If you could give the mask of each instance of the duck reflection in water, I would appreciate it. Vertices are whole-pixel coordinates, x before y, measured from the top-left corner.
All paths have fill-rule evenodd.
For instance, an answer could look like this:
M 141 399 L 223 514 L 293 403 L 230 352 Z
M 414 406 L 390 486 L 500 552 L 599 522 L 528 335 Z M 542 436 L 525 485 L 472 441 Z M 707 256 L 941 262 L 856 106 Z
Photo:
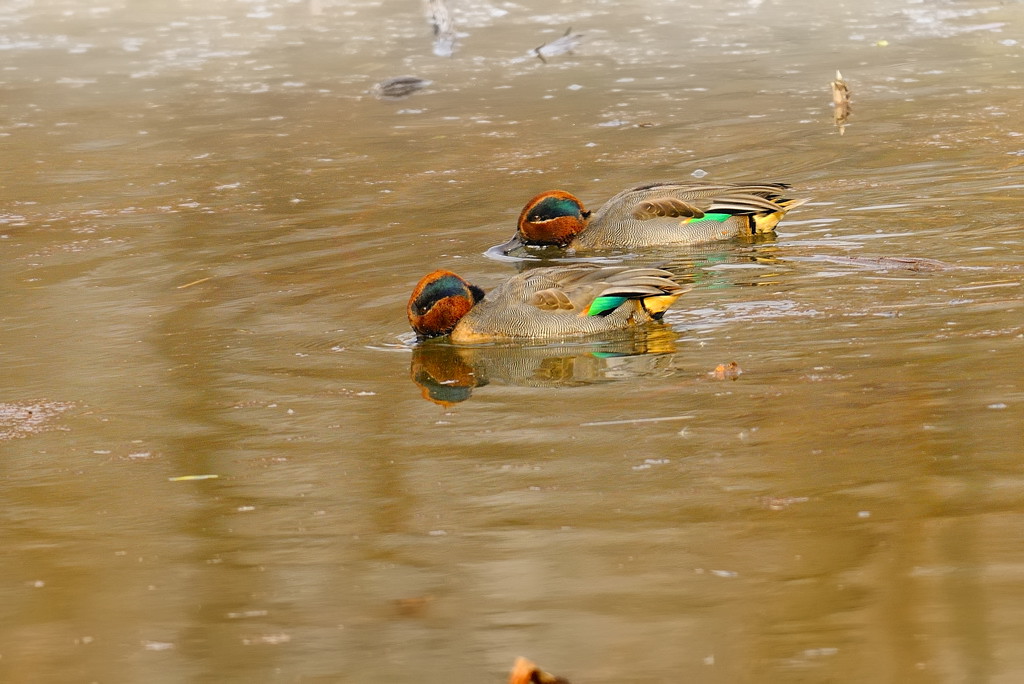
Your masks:
M 612 339 L 605 338 L 600 341 L 559 343 L 542 346 L 503 345 L 485 346 L 458 346 L 439 340 L 418 344 L 413 349 L 409 376 L 420 389 L 424 399 L 445 407 L 449 407 L 469 399 L 473 390 L 491 383 L 520 386 L 554 387 L 587 385 L 638 377 L 668 375 L 674 372 L 672 366 L 678 334 L 669 327 L 659 326 L 621 332 Z

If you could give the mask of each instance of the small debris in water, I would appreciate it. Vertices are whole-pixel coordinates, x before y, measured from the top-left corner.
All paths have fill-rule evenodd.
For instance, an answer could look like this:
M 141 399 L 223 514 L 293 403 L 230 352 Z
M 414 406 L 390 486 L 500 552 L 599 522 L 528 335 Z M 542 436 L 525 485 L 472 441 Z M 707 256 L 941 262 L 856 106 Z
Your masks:
M 628 419 L 601 421 L 597 421 L 580 423 L 581 427 L 596 426 L 634 424 L 654 422 L 684 420 L 688 420 L 694 418 L 694 414 L 685 414 L 685 415 Z
M 541 670 L 538 665 L 526 658 L 520 656 L 516 660 L 509 676 L 508 684 L 569 684 L 568 680 L 548 673 Z
M 655 465 L 661 465 L 669 463 L 669 459 L 654 459 L 648 458 L 641 464 L 632 466 L 632 470 L 637 471 L 651 469 Z
M 173 482 L 182 481 L 195 481 L 199 480 L 216 479 L 220 476 L 216 474 L 199 474 L 197 475 L 187 475 L 167 478 L 168 480 Z
M 399 614 L 410 617 L 419 617 L 423 615 L 430 604 L 435 600 L 435 596 L 427 595 L 426 596 L 412 597 L 395 599 L 394 604 Z
M 707 171 L 697 168 L 699 169 L 694 170 L 691 175 L 696 178 L 702 178 L 708 175 Z
M 247 637 L 242 639 L 242 645 L 255 645 L 259 644 L 278 645 L 288 643 L 291 639 L 290 635 L 283 633 L 279 633 L 277 634 L 272 634 L 262 635 L 255 637 Z
M 269 614 L 267 610 L 257 609 L 255 610 L 250 610 L 235 612 L 228 612 L 225 616 L 229 619 L 236 619 L 260 617 L 264 617 Z
M 401 99 L 407 97 L 413 93 L 426 87 L 432 83 L 432 81 L 413 76 L 399 76 L 382 81 L 373 87 L 373 93 L 379 99 L 390 99 L 388 100 Z
M 208 281 L 212 279 L 212 277 L 206 277 L 181 285 L 177 286 L 176 289 L 185 289 L 202 283 Z
M 783 510 L 796 503 L 804 503 L 810 500 L 808 497 L 775 497 L 767 496 L 760 499 L 763 506 L 769 510 L 778 511 Z
M 718 364 L 714 370 L 710 373 L 715 379 L 722 380 L 730 379 L 731 380 L 736 380 L 743 372 L 737 362 L 733 361 L 728 364 Z
M 584 34 L 577 33 L 573 35 L 571 25 L 563 35 L 553 41 L 546 43 L 534 48 L 533 52 L 540 60 L 546 64 L 548 58 L 565 54 L 572 54 L 573 50 L 578 46 Z
M 831 83 L 832 95 L 834 107 L 834 121 L 839 130 L 840 135 L 844 135 L 845 127 L 851 111 L 850 102 L 850 92 L 847 84 L 843 78 L 841 72 L 837 70 L 835 79 Z
M 450 12 L 444 0 L 426 0 L 425 4 L 428 17 L 432 27 L 435 38 L 433 46 L 433 53 L 440 57 L 450 57 L 454 54 L 456 36 Z

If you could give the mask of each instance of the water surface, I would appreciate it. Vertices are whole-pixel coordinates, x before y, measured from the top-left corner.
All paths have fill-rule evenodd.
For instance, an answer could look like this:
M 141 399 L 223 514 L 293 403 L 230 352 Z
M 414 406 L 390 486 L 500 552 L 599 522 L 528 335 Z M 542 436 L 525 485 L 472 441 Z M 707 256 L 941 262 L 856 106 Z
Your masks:
M 501 682 L 520 653 L 575 682 L 1018 681 L 1024 672 L 1021 583 L 1024 572 L 1024 403 L 1021 205 L 1024 150 L 1021 2 L 655 2 L 449 2 L 456 37 L 449 57 L 437 56 L 429 21 L 418 3 L 243 1 L 158 3 L 13 0 L 0 9 L 0 356 L 0 525 L 0 680 L 15 682 L 122 681 Z M 449 267 L 487 289 L 523 266 L 484 255 L 509 236 L 525 199 L 552 186 L 573 191 L 593 206 L 635 182 L 696 177 L 719 181 L 786 181 L 814 201 L 793 212 L 771 241 L 610 258 L 666 262 L 693 287 L 654 329 L 602 340 L 532 348 L 413 348 L 403 309 L 411 288 L 427 270 Z M 829 84 L 838 68 L 851 86 L 854 110 L 843 135 L 833 124 Z M 373 85 L 406 74 L 433 82 L 405 99 L 378 100 Z M 531 51 L 571 30 L 584 36 L 575 51 L 541 60 Z M 716 366 L 737 362 L 739 377 L 715 377 Z

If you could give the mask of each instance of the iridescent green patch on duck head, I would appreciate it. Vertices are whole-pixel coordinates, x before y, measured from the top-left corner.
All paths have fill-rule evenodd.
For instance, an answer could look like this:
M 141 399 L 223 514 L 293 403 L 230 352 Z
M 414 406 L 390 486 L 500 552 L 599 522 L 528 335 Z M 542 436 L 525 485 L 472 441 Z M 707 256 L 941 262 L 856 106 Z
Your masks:
M 416 314 L 423 315 L 441 300 L 450 297 L 465 297 L 470 299 L 475 303 L 482 299 L 483 293 L 481 289 L 471 285 L 460 277 L 452 273 L 446 273 L 426 282 L 419 288 L 415 295 L 411 306 Z
M 539 245 L 554 245 L 565 246 L 580 232 L 586 227 L 590 214 L 579 199 L 566 191 L 554 190 L 542 193 L 531 199 L 525 206 L 520 215 L 517 226 L 517 233 L 526 244 Z
M 419 338 L 424 339 L 449 334 L 461 318 L 485 296 L 482 289 L 470 284 L 459 276 L 449 271 L 439 270 L 425 276 L 417 285 L 410 297 L 407 307 L 407 312 L 410 324 Z
M 550 195 L 543 198 L 531 207 L 526 217 L 527 221 L 536 223 L 567 216 L 583 219 L 588 212 L 584 212 L 579 200 L 570 196 Z

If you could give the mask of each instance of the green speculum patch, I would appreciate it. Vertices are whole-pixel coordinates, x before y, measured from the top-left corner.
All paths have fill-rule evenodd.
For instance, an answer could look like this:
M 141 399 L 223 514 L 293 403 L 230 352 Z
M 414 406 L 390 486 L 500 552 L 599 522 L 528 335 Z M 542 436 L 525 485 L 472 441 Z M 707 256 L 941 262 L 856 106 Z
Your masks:
M 587 312 L 587 316 L 603 316 L 609 314 L 628 299 L 622 296 L 602 296 L 596 298 L 589 306 Z
M 732 214 L 720 213 L 707 213 L 699 219 L 694 219 L 694 221 L 705 221 L 724 222 L 733 216 Z

